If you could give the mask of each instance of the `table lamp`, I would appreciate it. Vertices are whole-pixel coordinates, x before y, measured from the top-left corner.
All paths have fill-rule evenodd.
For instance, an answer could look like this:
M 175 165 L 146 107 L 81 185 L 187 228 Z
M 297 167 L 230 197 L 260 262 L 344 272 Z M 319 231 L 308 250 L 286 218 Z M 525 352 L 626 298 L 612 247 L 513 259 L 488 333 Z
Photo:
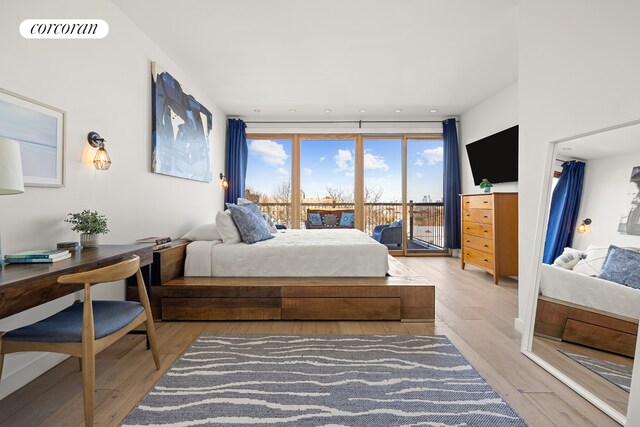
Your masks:
M 0 195 L 10 195 L 24 193 L 24 188 L 20 150 L 20 146 L 17 141 L 6 138 L 0 136 Z M 4 262 L 4 258 L 2 254 L 1 237 L 0 238 L 0 269 L 2 269 Z

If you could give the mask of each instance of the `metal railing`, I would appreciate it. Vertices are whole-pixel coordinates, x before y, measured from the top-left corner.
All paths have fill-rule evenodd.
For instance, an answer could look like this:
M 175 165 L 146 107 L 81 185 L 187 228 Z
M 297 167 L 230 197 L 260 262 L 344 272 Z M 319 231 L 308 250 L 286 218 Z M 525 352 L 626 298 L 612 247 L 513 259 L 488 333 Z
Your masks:
M 444 206 L 443 202 L 427 203 L 420 203 L 409 201 L 407 205 L 407 212 L 408 224 L 407 231 L 409 240 L 417 240 L 431 244 L 439 248 L 444 248 Z M 402 203 L 394 202 L 378 202 L 374 203 L 365 203 L 364 210 L 364 231 L 371 235 L 375 226 L 389 223 L 402 219 Z M 286 202 L 261 202 L 260 206 L 263 211 L 273 218 L 276 223 L 285 225 L 291 229 L 291 204 Z M 325 202 L 319 203 L 301 202 L 300 222 L 299 227 L 304 228 L 304 222 L 307 217 L 307 209 L 355 209 L 355 203 L 337 203 Z

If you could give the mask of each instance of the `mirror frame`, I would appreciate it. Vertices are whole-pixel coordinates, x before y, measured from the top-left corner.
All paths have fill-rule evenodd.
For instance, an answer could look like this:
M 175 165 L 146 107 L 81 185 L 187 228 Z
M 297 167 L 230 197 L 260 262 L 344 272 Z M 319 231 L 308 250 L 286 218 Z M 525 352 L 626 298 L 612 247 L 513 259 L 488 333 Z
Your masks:
M 555 158 L 558 144 L 602 133 L 640 124 L 640 119 L 552 141 L 547 144 L 545 175 L 542 182 L 536 225 L 536 233 L 534 243 L 535 253 L 532 259 L 532 281 L 528 291 L 525 323 L 521 343 L 521 352 L 552 375 L 620 424 L 631 426 L 640 425 L 640 408 L 634 408 L 633 398 L 640 394 L 640 361 L 634 357 L 634 366 L 627 414 L 622 414 L 539 356 L 532 352 L 533 336 L 540 280 L 540 265 L 542 261 L 547 225 L 547 220 L 550 204 L 553 170 L 553 159 Z M 640 354 L 640 338 L 636 345 L 636 354 Z

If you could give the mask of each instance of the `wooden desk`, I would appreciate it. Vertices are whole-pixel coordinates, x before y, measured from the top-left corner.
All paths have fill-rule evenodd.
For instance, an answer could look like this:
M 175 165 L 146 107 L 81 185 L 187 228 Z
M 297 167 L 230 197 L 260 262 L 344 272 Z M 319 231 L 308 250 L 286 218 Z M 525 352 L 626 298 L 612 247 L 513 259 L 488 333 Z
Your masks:
M 49 264 L 8 264 L 0 272 L 0 319 L 37 306 L 82 289 L 84 285 L 70 284 L 63 285 L 57 283 L 57 278 L 64 274 L 76 273 L 110 265 L 119 262 L 132 255 L 138 255 L 140 259 L 140 265 L 147 270 L 152 262 L 152 245 L 101 245 L 96 248 L 85 248 L 80 252 L 67 259 Z

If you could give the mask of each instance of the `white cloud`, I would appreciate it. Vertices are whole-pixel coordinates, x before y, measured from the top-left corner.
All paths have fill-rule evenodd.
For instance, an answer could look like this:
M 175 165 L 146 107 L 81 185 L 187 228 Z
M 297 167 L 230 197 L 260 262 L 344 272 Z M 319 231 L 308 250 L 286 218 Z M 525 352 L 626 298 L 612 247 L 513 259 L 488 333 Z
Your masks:
M 326 156 L 321 156 L 319 159 L 320 162 L 323 162 L 325 160 Z
M 278 174 L 282 175 L 287 176 L 289 175 L 289 171 L 284 168 L 280 167 L 279 167 L 275 170 L 277 170 Z
M 249 146 L 249 150 L 250 154 L 257 156 L 265 163 L 271 166 L 284 166 L 286 159 L 289 157 L 286 153 L 283 145 L 271 140 L 252 140 Z
M 348 172 L 352 171 L 354 165 L 352 152 L 349 150 L 345 150 L 339 149 L 337 154 L 333 157 L 338 167 L 338 171 Z
M 418 158 L 417 160 L 416 158 L 415 165 L 418 166 L 423 166 L 424 164 L 424 160 L 420 158 Z M 418 154 L 420 154 L 419 152 Z
M 420 173 L 421 172 L 416 172 L 415 174 L 415 178 L 420 179 L 424 177 L 424 174 Z
M 370 153 L 364 153 L 364 170 L 372 170 L 381 169 L 385 171 L 389 171 L 389 167 L 386 163 L 384 157 L 375 155 Z
M 427 149 L 419 154 L 428 162 L 428 165 L 434 165 L 439 162 L 443 161 L 443 147 L 438 147 L 431 149 Z
M 309 175 L 311 175 L 313 171 L 312 170 L 311 168 L 306 167 L 304 168 L 303 169 L 303 173 L 308 176 Z

